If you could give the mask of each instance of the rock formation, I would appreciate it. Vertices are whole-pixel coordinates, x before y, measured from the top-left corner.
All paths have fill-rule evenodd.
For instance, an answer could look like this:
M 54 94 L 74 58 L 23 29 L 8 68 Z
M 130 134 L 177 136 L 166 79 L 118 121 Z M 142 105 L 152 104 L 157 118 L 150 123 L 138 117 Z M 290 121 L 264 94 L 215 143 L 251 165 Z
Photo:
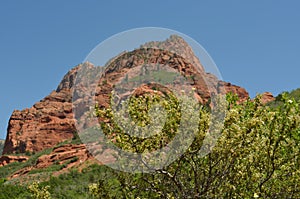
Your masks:
M 21 111 L 15 110 L 10 118 L 8 126 L 8 130 L 3 154 L 10 154 L 41 151 L 41 150 L 52 147 L 65 140 L 71 139 L 76 131 L 72 108 L 72 89 L 75 83 L 75 78 L 79 70 L 84 66 L 89 69 L 91 75 L 96 69 L 92 64 L 87 63 L 79 65 L 71 70 L 66 74 L 56 90 L 39 102 L 35 103 L 33 107 L 25 109 Z M 112 88 L 115 83 L 123 78 L 127 72 L 135 67 L 144 63 L 150 64 L 167 64 L 180 73 L 187 79 L 196 90 L 199 101 L 203 103 L 207 102 L 213 93 L 220 93 L 232 92 L 237 94 L 241 100 L 246 100 L 249 96 L 246 90 L 240 87 L 219 80 L 213 75 L 205 73 L 203 68 L 199 60 L 193 53 L 190 46 L 184 40 L 177 36 L 172 36 L 167 40 L 159 44 L 166 49 L 152 48 L 148 48 L 152 46 L 157 46 L 157 43 L 147 43 L 141 48 L 128 53 L 123 53 L 111 61 L 100 80 L 95 94 L 99 105 L 106 107 L 109 103 L 109 95 Z M 88 90 L 83 84 L 82 88 L 73 93 L 73 103 L 77 108 L 81 106 L 80 110 L 74 114 L 79 118 L 89 108 L 85 102 L 81 97 L 84 92 Z M 83 76 L 87 82 L 89 78 Z M 135 73 L 141 71 L 136 69 Z
M 86 149 L 84 144 L 80 144 L 76 145 L 72 144 L 67 144 L 56 148 L 48 155 L 44 155 L 38 158 L 36 164 L 33 169 L 37 169 L 46 168 L 50 166 L 56 164 L 65 166 L 63 167 L 65 168 L 69 168 L 74 166 L 78 166 L 79 164 L 84 162 L 89 159 L 93 159 L 93 158 Z
M 275 100 L 275 98 L 272 93 L 268 92 L 265 92 L 262 94 L 261 101 L 263 104 L 266 104 Z
M 16 156 L 4 155 L 0 157 L 0 167 L 15 162 L 24 162 L 28 160 L 28 157 L 26 156 Z
M 96 159 L 95 161 L 92 156 L 89 154 L 87 150 L 83 144 L 73 145 L 75 144 L 64 144 L 66 145 L 59 146 L 53 149 L 53 151 L 49 154 L 43 155 L 38 158 L 35 164 L 31 166 L 25 167 L 17 171 L 7 178 L 11 179 L 17 177 L 21 177 L 28 174 L 29 172 L 34 170 L 47 168 L 52 166 L 56 166 L 60 169 L 56 169 L 59 171 L 55 171 L 53 175 L 56 173 L 60 174 L 61 173 L 68 170 L 69 168 L 74 167 L 78 167 L 84 163 L 85 161 L 89 160 L 92 162 L 96 163 Z M 15 161 L 25 161 L 29 158 L 27 157 L 21 157 L 21 156 L 17 159 L 12 159 Z M 5 158 L 8 156 L 3 156 L 0 160 Z M 19 156 L 13 156 L 12 157 L 16 158 Z M 9 162 L 10 163 L 14 161 Z
M 8 130 L 4 148 L 3 150 L 3 154 L 9 154 L 41 151 L 43 149 L 52 147 L 61 142 L 68 139 L 71 139 L 76 131 L 72 112 L 71 89 L 78 67 L 76 67 L 67 73 L 59 85 L 56 91 L 54 91 L 49 95 L 39 102 L 35 103 L 33 107 L 22 110 L 23 111 L 15 110 L 11 115 L 8 126 Z

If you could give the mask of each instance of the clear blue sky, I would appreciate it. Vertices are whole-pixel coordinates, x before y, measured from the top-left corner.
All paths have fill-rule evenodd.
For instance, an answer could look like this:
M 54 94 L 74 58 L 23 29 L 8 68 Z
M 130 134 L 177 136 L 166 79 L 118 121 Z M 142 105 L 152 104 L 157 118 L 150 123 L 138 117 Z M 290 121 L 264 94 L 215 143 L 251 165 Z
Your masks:
M 0 102 L 0 138 L 5 138 L 8 119 L 14 109 L 23 109 L 31 106 L 55 89 L 65 73 L 74 66 L 82 62 L 90 51 L 100 42 L 117 33 L 133 28 L 148 26 L 164 27 L 179 31 L 197 40 L 209 53 L 217 65 L 224 79 L 247 89 L 252 96 L 265 91 L 271 91 L 276 95 L 282 91 L 294 89 L 300 87 L 300 11 L 300 1 L 295 0 L 283 1 L 264 0 L 246 1 L 235 0 L 215 1 L 196 0 L 192 1 L 160 0 L 143 1 L 132 0 L 124 1 L 68 0 L 34 1 L 30 0 L 22 1 L 11 0 L 0 2 L 0 57 L 1 61 L 0 86 L 1 91 Z

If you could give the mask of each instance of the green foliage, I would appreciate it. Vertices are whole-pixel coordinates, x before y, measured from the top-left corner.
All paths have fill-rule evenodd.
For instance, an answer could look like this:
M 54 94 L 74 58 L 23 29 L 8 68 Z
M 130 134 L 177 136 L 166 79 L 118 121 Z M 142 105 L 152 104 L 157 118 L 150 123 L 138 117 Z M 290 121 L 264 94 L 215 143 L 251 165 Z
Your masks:
M 296 99 L 294 100 L 299 101 L 300 99 L 300 88 L 293 90 L 290 92 L 285 92 L 283 93 L 287 93 L 288 97 L 291 98 Z
M 10 164 L 6 165 L 2 167 L 0 167 L 0 178 L 5 178 L 17 171 L 23 168 L 33 166 L 35 165 L 38 158 L 43 155 L 48 154 L 53 150 L 51 149 L 47 149 L 40 152 L 36 153 L 30 157 L 28 161 L 24 162 L 14 162 Z
M 117 178 L 110 178 L 113 176 L 109 176 L 110 179 L 108 180 L 101 179 L 96 183 L 91 184 L 88 186 L 89 192 L 94 198 L 100 198 L 98 199 L 105 198 L 118 198 L 123 195 L 121 185 Z M 111 191 L 112 190 L 114 191 Z
M 284 92 L 278 95 L 275 99 L 276 100 L 269 103 L 267 104 L 272 107 L 282 106 L 285 100 L 287 99 L 294 100 L 299 102 L 300 100 L 300 88 L 293 90 L 290 92 Z
M 33 174 L 40 173 L 51 172 L 58 171 L 66 167 L 66 164 L 58 165 L 60 164 L 56 165 L 58 164 L 53 164 L 55 165 L 52 165 L 46 168 L 39 169 L 35 169 L 30 171 L 29 174 Z
M 139 82 L 141 77 L 142 77 L 143 81 L 147 80 L 150 81 L 154 82 L 158 82 L 163 85 L 166 85 L 172 83 L 177 79 L 179 75 L 177 73 L 173 72 L 169 72 L 164 70 L 160 70 L 159 66 L 160 65 L 156 66 L 156 70 L 159 70 L 157 71 L 153 71 L 153 69 L 149 70 L 146 70 L 142 68 L 141 69 L 141 76 L 134 77 L 129 79 L 125 76 L 124 81 L 127 82 Z M 144 70 L 146 71 L 144 72 L 143 72 Z
M 13 162 L 13 163 L 6 165 L 2 167 L 0 167 L 0 178 L 5 178 L 9 175 L 22 168 L 23 168 L 24 163 L 17 162 Z
M 30 198 L 30 194 L 28 190 L 25 186 L 17 185 L 19 186 L 8 184 L 4 184 L 0 183 L 0 199 L 13 199 L 11 198 L 17 199 L 21 199 Z
M 158 149 L 165 146 L 176 134 L 179 124 L 181 115 L 179 103 L 173 95 L 170 94 L 163 97 L 157 95 L 132 96 L 129 101 L 128 109 L 122 109 L 117 113 L 112 110 L 113 109 L 99 110 L 96 106 L 96 116 L 110 120 L 110 122 L 102 122 L 101 126 L 104 132 L 116 145 L 124 150 L 141 153 Z M 149 112 L 156 107 L 163 107 L 166 111 L 168 115 L 166 119 L 166 123 L 160 132 L 158 132 L 160 130 L 161 120 L 163 120 L 162 115 L 157 115 L 153 116 L 157 121 L 150 121 Z M 118 118 L 122 118 L 126 115 L 129 115 L 132 119 L 131 123 L 126 120 L 118 120 Z M 147 125 L 152 122 L 156 122 L 152 129 L 142 129 Z M 130 131 L 139 136 L 132 137 L 126 132 Z M 154 135 L 148 138 L 149 134 Z M 157 133 L 152 133 L 156 131 Z M 121 124 L 121 127 L 118 125 Z
M 127 174 L 119 172 L 118 177 L 123 193 L 123 197 L 156 198 L 160 197 L 165 198 L 248 198 L 258 197 L 263 198 L 287 198 L 291 197 L 300 198 L 300 190 L 299 186 L 300 172 L 299 146 L 300 136 L 300 115 L 299 104 L 294 100 L 289 98 L 284 94 L 281 100 L 282 104 L 275 109 L 261 105 L 259 97 L 252 101 L 249 100 L 242 104 L 236 103 L 238 99 L 233 95 L 228 95 L 227 98 L 229 104 L 222 135 L 210 154 L 202 158 L 199 155 L 203 139 L 207 130 L 209 122 L 208 113 L 202 108 L 200 115 L 205 116 L 200 120 L 199 131 L 194 141 L 189 150 L 182 155 L 179 160 L 164 168 L 156 171 L 152 174 Z M 103 184 L 99 183 L 97 189 L 92 185 L 94 192 L 98 193 Z M 121 138 L 120 142 L 127 142 L 128 139 L 122 140 Z M 137 114 L 141 111 L 137 106 Z
M 73 132 L 73 138 L 68 140 L 66 140 L 57 144 L 54 148 L 54 149 L 57 148 L 58 148 L 64 145 L 69 144 L 82 144 L 82 142 L 79 135 L 78 136 L 78 132 Z
M 49 191 L 48 191 L 50 187 L 51 186 L 43 186 L 45 187 L 40 186 L 40 184 L 36 182 L 34 182 L 29 186 L 28 187 L 28 188 L 31 193 L 32 198 L 35 199 L 51 199 L 51 195 Z
M 70 143 L 73 144 L 81 144 L 82 143 L 80 138 L 78 134 L 78 132 L 74 132 L 74 135 Z
M 275 109 L 261 104 L 259 98 L 240 104 L 236 103 L 236 97 L 228 95 L 227 99 L 229 103 L 222 134 L 210 154 L 200 158 L 199 153 L 210 124 L 210 115 L 207 109 L 200 109 L 199 129 L 191 146 L 180 158 L 171 164 L 150 174 L 144 173 L 127 173 L 114 170 L 106 166 L 92 165 L 79 172 L 74 170 L 56 177 L 52 177 L 47 181 L 39 184 L 39 190 L 46 186 L 52 198 L 300 198 L 299 180 L 300 176 L 300 114 L 299 103 L 295 100 L 283 95 L 281 102 Z M 9 185 L 4 178 L 0 183 L 1 194 L 0 198 L 10 198 L 12 194 L 18 198 L 27 198 L 31 195 L 26 187 Z M 134 104 L 138 101 L 145 103 L 146 98 L 133 99 L 131 108 L 136 108 L 139 112 L 144 110 L 140 107 L 135 107 Z M 132 115 L 137 115 L 137 122 L 147 122 L 148 118 L 133 111 Z M 107 117 L 112 113 L 106 110 L 98 110 Z M 128 146 L 128 140 L 119 139 L 119 145 L 123 142 Z M 177 110 L 175 106 L 170 106 L 175 114 Z M 153 105 L 155 101 L 148 100 L 149 106 Z M 139 143 L 142 151 L 145 146 Z M 11 167 L 17 167 L 14 162 Z M 112 131 L 108 128 L 108 135 Z

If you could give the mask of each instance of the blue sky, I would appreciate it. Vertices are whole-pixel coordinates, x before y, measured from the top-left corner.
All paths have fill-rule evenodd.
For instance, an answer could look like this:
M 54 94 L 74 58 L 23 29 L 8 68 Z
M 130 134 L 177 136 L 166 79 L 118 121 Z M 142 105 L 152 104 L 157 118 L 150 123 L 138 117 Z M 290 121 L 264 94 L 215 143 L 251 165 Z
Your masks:
M 31 106 L 54 90 L 66 72 L 74 66 L 82 62 L 91 50 L 102 41 L 113 35 L 126 30 L 134 28 L 151 26 L 169 28 L 183 33 L 193 38 L 205 48 L 217 65 L 224 80 L 228 81 L 246 88 L 252 96 L 265 91 L 270 91 L 276 95 L 282 91 L 294 89 L 300 87 L 299 73 L 300 69 L 300 11 L 300 1 L 293 0 L 285 1 L 262 0 L 244 1 L 236 0 L 218 1 L 212 0 L 208 1 L 200 0 L 188 1 L 163 0 L 140 1 L 135 0 L 125 1 L 68 0 L 34 1 L 30 0 L 22 1 L 11 0 L 0 2 L 0 56 L 1 62 L 0 85 L 0 138 L 5 138 L 8 119 L 14 109 L 23 109 Z

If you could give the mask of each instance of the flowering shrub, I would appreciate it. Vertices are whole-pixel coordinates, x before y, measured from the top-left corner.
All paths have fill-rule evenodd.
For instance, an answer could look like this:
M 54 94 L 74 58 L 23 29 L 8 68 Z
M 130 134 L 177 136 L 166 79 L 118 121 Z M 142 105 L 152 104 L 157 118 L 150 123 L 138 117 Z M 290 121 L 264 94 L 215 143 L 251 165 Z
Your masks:
M 300 116 L 299 103 L 285 95 L 282 96 L 282 105 L 272 108 L 262 105 L 259 97 L 253 100 L 249 100 L 241 104 L 236 103 L 237 99 L 234 95 L 228 94 L 227 99 L 229 104 L 222 134 L 217 143 L 210 153 L 204 157 L 199 156 L 199 151 L 203 143 L 202 142 L 207 132 L 210 122 L 210 115 L 207 109 L 203 108 L 200 111 L 199 128 L 193 143 L 185 153 L 177 160 L 171 164 L 150 174 L 131 174 L 119 172 L 117 176 L 120 183 L 120 188 L 124 190 L 123 197 L 158 198 L 156 197 L 169 198 L 279 198 L 300 198 L 300 192 L 299 184 L 300 174 L 300 161 L 299 156 L 300 144 Z M 117 141 L 122 144 L 129 139 L 123 140 L 121 138 Z M 146 145 L 142 145 L 141 151 L 145 150 Z M 166 132 L 171 131 L 171 128 L 167 128 Z
M 38 182 L 33 182 L 32 184 L 28 186 L 29 191 L 32 193 L 32 198 L 37 199 L 51 199 L 51 195 L 49 191 L 47 190 L 51 187 L 49 186 L 41 187 Z

